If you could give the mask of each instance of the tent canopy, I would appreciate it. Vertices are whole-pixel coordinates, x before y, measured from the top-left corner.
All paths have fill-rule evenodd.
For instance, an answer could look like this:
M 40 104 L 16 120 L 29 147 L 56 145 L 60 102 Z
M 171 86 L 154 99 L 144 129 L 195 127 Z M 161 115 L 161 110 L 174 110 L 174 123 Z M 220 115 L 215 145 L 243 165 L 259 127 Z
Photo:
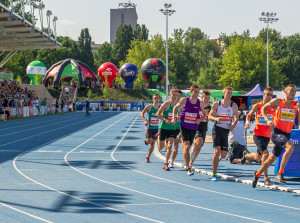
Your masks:
M 261 98 L 263 97 L 264 89 L 260 84 L 257 84 L 253 89 L 246 94 L 242 95 L 245 96 L 252 96 L 250 97 L 254 99 L 257 98 Z

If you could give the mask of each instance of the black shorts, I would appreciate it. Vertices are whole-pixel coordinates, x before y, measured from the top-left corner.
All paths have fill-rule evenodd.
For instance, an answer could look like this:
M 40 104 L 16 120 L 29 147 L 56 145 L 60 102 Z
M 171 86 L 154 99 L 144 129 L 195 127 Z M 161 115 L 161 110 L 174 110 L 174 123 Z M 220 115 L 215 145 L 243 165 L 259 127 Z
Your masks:
M 156 134 L 158 133 L 158 129 L 148 129 L 146 133 L 146 138 L 151 138 L 155 140 L 156 140 Z
M 272 142 L 274 143 L 274 147 L 272 153 L 277 157 L 279 157 L 284 150 L 285 148 L 286 143 L 290 140 L 290 133 L 287 133 L 280 130 L 276 128 L 272 131 L 271 138 Z
M 259 136 L 253 135 L 253 139 L 255 144 L 256 144 L 257 148 L 257 153 L 260 155 L 262 155 L 263 151 L 267 150 L 268 145 L 270 140 L 270 138 L 262 136 Z
M 203 138 L 203 143 L 202 146 L 204 144 L 206 136 L 206 131 L 200 130 L 198 129 L 196 132 L 195 139 L 197 139 L 199 137 Z
M 231 152 L 230 157 L 230 162 L 233 163 L 231 162 L 235 159 L 242 159 L 243 155 L 243 152 L 247 150 L 245 146 L 240 144 L 236 142 L 234 142 L 234 143 L 230 145 Z
M 166 139 L 171 138 L 175 138 L 175 130 L 161 129 L 160 130 L 159 140 L 164 141 Z
M 196 130 L 192 130 L 185 128 L 181 126 L 180 132 L 181 132 L 182 141 L 184 142 L 185 141 L 189 141 L 191 146 L 192 144 L 196 134 Z
M 180 133 L 180 129 L 175 129 L 174 132 L 175 132 L 174 135 L 175 139 L 177 139 Z
M 222 151 L 228 151 L 228 141 L 229 129 L 225 129 L 221 127 L 214 125 L 212 131 L 212 135 L 214 148 L 220 146 Z

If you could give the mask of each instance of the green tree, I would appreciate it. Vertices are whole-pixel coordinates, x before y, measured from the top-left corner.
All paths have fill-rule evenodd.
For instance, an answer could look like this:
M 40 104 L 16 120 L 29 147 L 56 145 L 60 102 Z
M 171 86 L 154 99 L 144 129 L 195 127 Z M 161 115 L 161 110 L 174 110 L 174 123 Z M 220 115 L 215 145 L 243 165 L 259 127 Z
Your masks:
M 112 60 L 112 45 L 107 42 L 106 42 L 100 46 L 94 54 L 95 64 L 100 65 L 106 62 L 111 62 Z
M 120 62 L 125 59 L 127 54 L 128 54 L 128 51 L 130 48 L 131 41 L 133 40 L 133 31 L 131 25 L 127 24 L 121 24 L 118 28 L 116 33 L 116 37 L 115 41 L 113 45 L 113 51 L 112 49 L 113 55 L 113 63 L 118 66 L 121 66 Z
M 134 37 L 135 39 L 147 41 L 149 36 L 149 31 L 144 24 L 141 27 L 138 23 L 136 26 L 136 30 L 134 32 Z
M 262 42 L 255 40 L 249 39 L 247 40 L 237 37 L 231 44 L 228 48 L 226 54 L 224 54 L 221 69 L 221 75 L 218 81 L 219 85 L 224 86 L 230 86 L 236 89 L 242 89 L 252 87 L 259 83 L 265 86 L 266 84 L 266 46 Z M 281 70 L 277 61 L 273 59 L 273 50 L 270 46 L 270 54 L 269 58 L 270 64 L 270 86 L 282 86 L 285 79 L 285 76 L 281 74 Z
M 78 39 L 78 43 L 80 55 L 79 56 L 79 60 L 83 62 L 89 66 L 93 69 L 95 68 L 94 63 L 94 59 L 91 48 L 91 37 L 89 33 L 89 29 L 87 28 L 83 29 L 82 28 L 80 35 Z
M 204 87 L 211 86 L 217 86 L 218 84 L 218 82 L 217 82 L 220 77 L 220 72 L 222 60 L 219 58 L 214 58 L 209 61 L 207 66 L 200 69 L 200 75 L 198 76 L 197 83 L 200 86 L 206 86 Z

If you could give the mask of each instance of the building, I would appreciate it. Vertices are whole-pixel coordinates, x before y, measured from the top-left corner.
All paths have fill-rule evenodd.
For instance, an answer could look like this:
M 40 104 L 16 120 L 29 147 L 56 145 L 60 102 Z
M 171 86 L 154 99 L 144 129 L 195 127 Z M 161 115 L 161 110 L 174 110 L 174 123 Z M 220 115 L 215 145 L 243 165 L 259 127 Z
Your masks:
M 130 24 L 132 27 L 133 31 L 135 31 L 138 17 L 137 14 L 136 9 L 136 5 L 133 3 L 127 2 L 129 3 L 119 3 L 119 5 L 117 9 L 110 9 L 110 43 L 113 44 L 115 40 L 118 27 L 122 24 Z

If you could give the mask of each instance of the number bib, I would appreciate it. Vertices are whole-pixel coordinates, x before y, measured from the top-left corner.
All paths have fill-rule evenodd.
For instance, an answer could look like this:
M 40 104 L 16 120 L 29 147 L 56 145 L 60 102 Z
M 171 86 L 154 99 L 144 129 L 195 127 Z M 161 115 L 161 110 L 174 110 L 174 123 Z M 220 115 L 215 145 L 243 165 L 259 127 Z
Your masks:
M 282 108 L 281 111 L 280 120 L 284 121 L 293 122 L 294 122 L 295 112 L 296 111 L 292 109 L 288 109 Z
M 154 126 L 158 126 L 159 124 L 159 119 L 154 117 L 151 117 L 150 121 L 150 125 Z
M 192 124 L 195 124 L 197 119 L 197 114 L 195 113 L 189 113 L 187 112 L 185 113 L 184 122 Z
M 221 117 L 222 119 L 223 120 L 216 124 L 229 124 L 231 123 L 232 115 L 231 113 L 221 113 L 220 111 L 219 115 L 220 119 Z
M 267 122 L 266 121 L 262 115 L 263 114 L 260 114 L 259 119 L 259 123 L 257 124 L 262 125 L 263 125 L 267 126 Z M 273 115 L 271 114 L 267 114 L 268 120 L 272 121 L 273 119 Z

